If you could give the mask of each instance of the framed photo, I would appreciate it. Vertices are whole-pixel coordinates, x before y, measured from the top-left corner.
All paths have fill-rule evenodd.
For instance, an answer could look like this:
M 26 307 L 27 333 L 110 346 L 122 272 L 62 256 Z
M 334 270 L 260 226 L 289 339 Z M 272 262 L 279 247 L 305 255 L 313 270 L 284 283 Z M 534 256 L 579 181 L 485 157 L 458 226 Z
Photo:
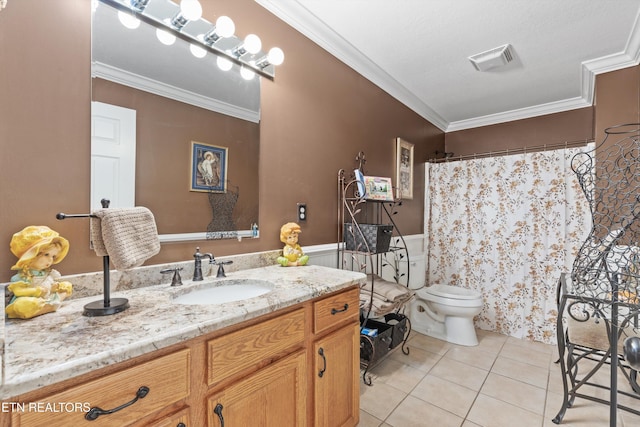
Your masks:
M 191 141 L 191 164 L 190 191 L 209 192 L 226 192 L 228 156 L 228 148 Z
M 365 200 L 388 201 L 393 201 L 393 190 L 391 178 L 386 177 L 364 176 L 365 196 Z
M 396 171 L 397 197 L 400 199 L 413 199 L 414 155 L 414 146 L 415 145 L 396 137 Z

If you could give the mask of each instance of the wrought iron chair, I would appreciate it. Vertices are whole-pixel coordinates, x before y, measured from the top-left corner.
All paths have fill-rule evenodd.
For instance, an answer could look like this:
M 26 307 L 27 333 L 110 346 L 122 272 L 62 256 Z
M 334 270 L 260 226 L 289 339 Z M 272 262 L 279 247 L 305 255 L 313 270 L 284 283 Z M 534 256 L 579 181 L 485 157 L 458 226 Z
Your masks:
M 592 218 L 592 228 L 574 262 L 569 283 L 563 273 L 558 285 L 558 318 L 557 323 L 558 345 L 564 390 L 563 405 L 552 422 L 559 424 L 576 397 L 610 405 L 610 426 L 615 427 L 617 422 L 617 410 L 621 409 L 640 415 L 640 411 L 629 406 L 618 404 L 618 396 L 623 395 L 640 400 L 640 388 L 637 382 L 637 371 L 640 367 L 640 342 L 638 323 L 640 300 L 638 296 L 640 278 L 640 124 L 626 124 L 605 129 L 606 137 L 593 151 L 580 153 L 573 158 L 572 165 L 590 207 Z M 594 376 L 604 365 L 610 368 L 610 384 L 603 385 L 593 381 Z M 599 398 L 582 392 L 587 385 L 609 390 L 609 399 Z M 630 385 L 626 390 L 617 386 L 619 371 Z M 588 367 L 583 375 L 580 367 Z M 590 366 L 586 360 L 594 361 Z

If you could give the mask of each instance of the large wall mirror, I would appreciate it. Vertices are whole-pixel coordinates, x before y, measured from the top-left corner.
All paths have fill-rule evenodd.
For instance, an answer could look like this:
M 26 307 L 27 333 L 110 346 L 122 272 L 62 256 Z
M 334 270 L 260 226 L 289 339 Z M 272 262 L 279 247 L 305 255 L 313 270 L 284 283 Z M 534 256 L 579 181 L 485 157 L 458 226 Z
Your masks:
M 134 205 L 147 207 L 154 213 L 161 241 L 247 237 L 255 237 L 258 224 L 258 188 L 260 97 L 260 84 L 258 76 L 248 81 L 241 77 L 237 67 L 225 72 L 218 67 L 216 54 L 209 52 L 203 57 L 196 57 L 189 43 L 178 38 L 171 46 L 160 43 L 154 27 L 142 21 L 135 29 L 127 28 L 120 20 L 116 9 L 97 1 L 92 23 L 92 106 L 112 106 L 132 112 L 134 124 L 135 172 Z M 121 126 L 107 117 L 92 111 L 92 144 L 104 137 L 106 141 Z M 118 192 L 111 183 L 95 183 L 117 166 L 97 160 L 92 149 L 92 189 L 107 192 Z M 147 7 L 176 7 L 169 0 L 150 0 Z M 92 195 L 92 209 L 96 202 L 102 195 Z M 199 31 L 197 27 L 185 28 L 190 31 Z M 121 196 L 105 194 L 105 198 Z

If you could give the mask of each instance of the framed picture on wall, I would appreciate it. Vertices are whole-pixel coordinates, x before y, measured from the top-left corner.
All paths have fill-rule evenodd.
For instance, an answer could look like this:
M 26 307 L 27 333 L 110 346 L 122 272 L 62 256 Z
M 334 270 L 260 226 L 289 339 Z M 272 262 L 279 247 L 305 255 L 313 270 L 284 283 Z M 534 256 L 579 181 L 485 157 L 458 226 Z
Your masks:
M 414 145 L 400 138 L 396 138 L 396 171 L 397 199 L 413 199 L 414 155 Z
M 228 156 L 228 148 L 192 141 L 191 146 L 191 161 L 190 184 L 190 191 L 209 192 L 226 192 Z

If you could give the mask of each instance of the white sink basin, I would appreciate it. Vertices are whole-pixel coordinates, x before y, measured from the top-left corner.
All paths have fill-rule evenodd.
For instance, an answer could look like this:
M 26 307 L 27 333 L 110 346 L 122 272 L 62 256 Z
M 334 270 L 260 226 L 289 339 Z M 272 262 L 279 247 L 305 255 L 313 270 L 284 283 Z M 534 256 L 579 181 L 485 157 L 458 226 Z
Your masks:
M 205 305 L 220 304 L 238 301 L 245 300 L 263 295 L 272 291 L 274 287 L 271 282 L 260 280 L 234 279 L 230 279 L 211 282 L 195 288 L 187 292 L 176 297 L 173 302 L 178 304 L 189 305 Z

